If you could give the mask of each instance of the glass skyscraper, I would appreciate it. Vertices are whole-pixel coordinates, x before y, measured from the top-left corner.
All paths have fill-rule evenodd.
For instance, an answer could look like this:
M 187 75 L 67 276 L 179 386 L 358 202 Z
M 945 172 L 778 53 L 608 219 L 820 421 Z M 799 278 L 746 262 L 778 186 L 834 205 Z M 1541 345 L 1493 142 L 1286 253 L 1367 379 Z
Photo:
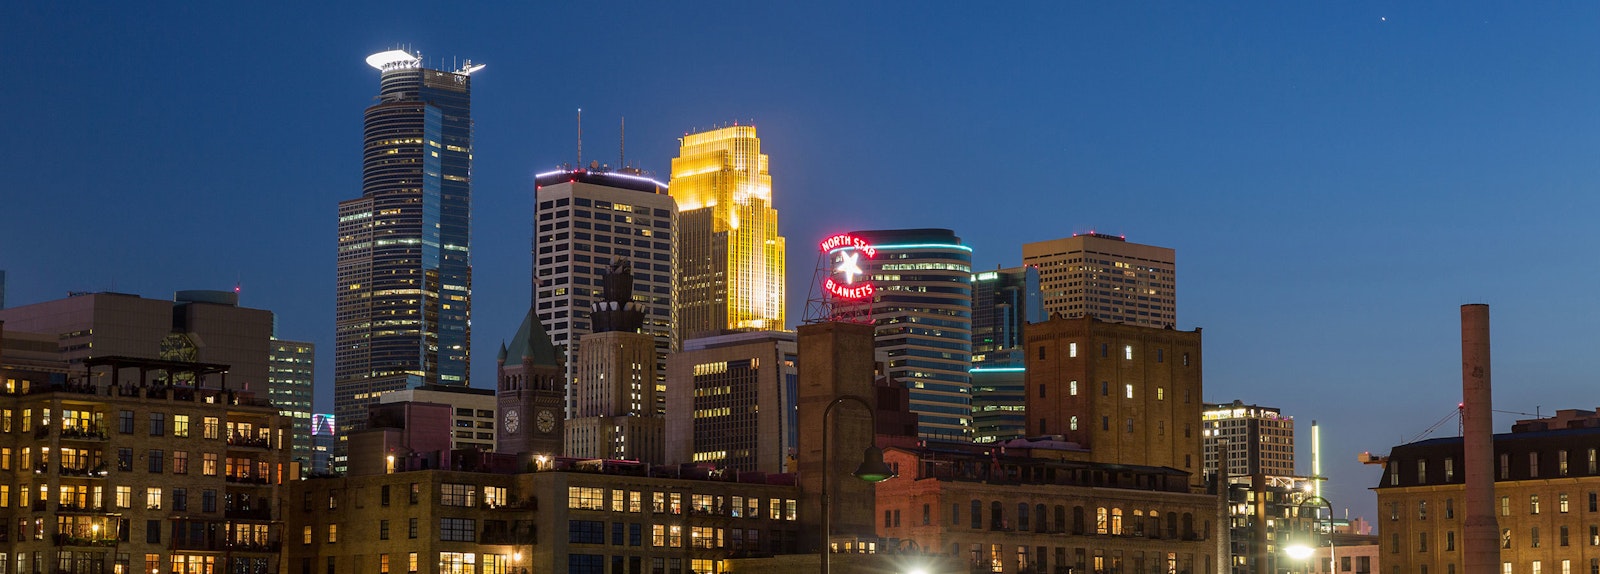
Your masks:
M 335 409 L 340 435 L 365 426 L 366 409 L 383 392 L 427 384 L 468 385 L 469 379 L 471 272 L 469 239 L 470 189 L 473 127 L 470 110 L 470 74 L 484 67 L 469 62 L 453 72 L 424 68 L 420 56 L 398 49 L 368 56 L 367 63 L 381 71 L 378 101 L 364 112 L 363 196 L 339 204 L 336 312 Z
M 859 265 L 877 289 L 871 300 L 871 320 L 876 326 L 875 349 L 887 354 L 889 377 L 909 390 L 911 411 L 918 415 L 918 433 L 923 439 L 966 442 L 973 439 L 971 362 L 972 350 L 972 250 L 948 229 L 909 229 L 851 232 L 852 236 L 866 240 L 876 249 L 876 256 L 862 259 Z M 830 259 L 839 256 L 837 251 L 830 253 Z

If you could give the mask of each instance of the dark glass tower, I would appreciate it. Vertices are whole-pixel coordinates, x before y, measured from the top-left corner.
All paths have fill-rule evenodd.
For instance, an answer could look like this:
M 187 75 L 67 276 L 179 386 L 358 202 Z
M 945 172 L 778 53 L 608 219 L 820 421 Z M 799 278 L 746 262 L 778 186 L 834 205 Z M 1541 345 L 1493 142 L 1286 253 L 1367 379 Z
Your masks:
M 341 441 L 347 432 L 365 427 L 366 409 L 383 392 L 428 384 L 467 385 L 469 381 L 471 274 L 469 237 L 471 157 L 473 128 L 470 110 L 470 74 L 484 67 L 470 62 L 454 72 L 424 68 L 419 57 L 401 49 L 371 55 L 366 62 L 382 72 L 377 102 L 364 112 L 363 197 L 339 203 L 336 305 L 335 410 Z M 342 445 L 336 455 L 336 465 L 341 465 Z

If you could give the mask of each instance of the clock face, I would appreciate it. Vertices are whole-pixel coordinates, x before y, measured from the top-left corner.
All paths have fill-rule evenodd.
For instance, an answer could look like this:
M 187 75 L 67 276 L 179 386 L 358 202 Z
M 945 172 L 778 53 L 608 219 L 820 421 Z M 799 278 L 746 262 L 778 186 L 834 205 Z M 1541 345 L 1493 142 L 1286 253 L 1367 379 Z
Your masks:
M 504 415 L 504 427 L 508 433 L 516 433 L 520 423 L 519 412 L 513 408 L 511 409 L 507 409 Z
M 536 417 L 536 423 L 540 432 L 549 433 L 554 427 L 556 420 L 553 414 L 549 409 L 539 411 Z

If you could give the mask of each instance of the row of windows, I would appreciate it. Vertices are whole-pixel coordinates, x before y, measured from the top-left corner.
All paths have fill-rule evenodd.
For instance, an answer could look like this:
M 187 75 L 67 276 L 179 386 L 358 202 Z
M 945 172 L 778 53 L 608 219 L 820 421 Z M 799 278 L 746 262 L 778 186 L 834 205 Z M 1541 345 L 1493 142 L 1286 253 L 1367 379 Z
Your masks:
M 672 492 L 650 492 L 635 490 L 614 489 L 610 491 L 610 507 L 606 506 L 606 488 L 570 486 L 568 490 L 568 509 L 639 513 L 643 512 L 644 500 L 647 494 L 651 502 L 651 512 L 658 514 L 683 514 L 684 493 Z M 770 519 L 793 521 L 797 519 L 797 499 L 766 499 L 767 505 L 762 504 L 763 499 L 756 497 L 732 496 L 704 494 L 690 494 L 689 511 L 694 514 L 727 516 L 737 518 L 761 518 L 763 508 Z

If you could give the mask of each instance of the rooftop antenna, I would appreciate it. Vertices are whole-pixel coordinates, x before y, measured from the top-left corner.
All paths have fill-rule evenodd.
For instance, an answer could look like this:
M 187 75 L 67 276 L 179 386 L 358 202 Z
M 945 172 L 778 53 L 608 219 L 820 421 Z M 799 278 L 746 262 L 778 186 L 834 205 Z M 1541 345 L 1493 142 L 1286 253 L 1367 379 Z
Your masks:
M 581 170 L 583 165 L 582 158 L 582 121 L 581 108 L 578 108 L 577 113 L 577 164 Z
M 625 115 L 621 119 L 619 130 L 619 169 L 627 167 L 625 160 Z

